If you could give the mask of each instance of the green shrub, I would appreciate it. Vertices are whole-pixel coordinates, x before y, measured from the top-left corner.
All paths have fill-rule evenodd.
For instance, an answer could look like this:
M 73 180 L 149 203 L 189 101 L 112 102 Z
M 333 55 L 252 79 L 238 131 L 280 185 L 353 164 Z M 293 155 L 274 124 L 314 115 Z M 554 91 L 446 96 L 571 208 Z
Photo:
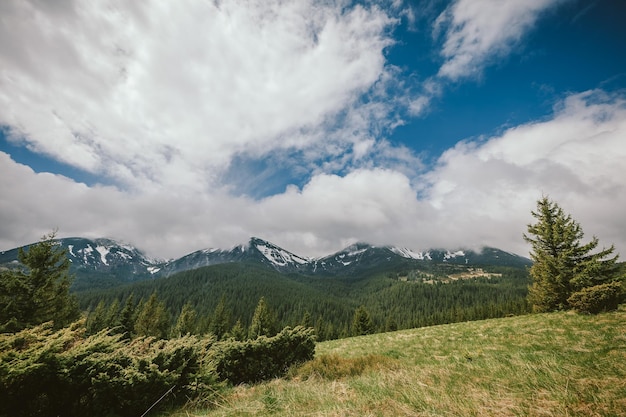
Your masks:
M 283 376 L 292 365 L 305 362 L 313 358 L 315 347 L 314 329 L 298 326 L 294 328 L 286 327 L 278 335 L 271 337 L 261 336 L 254 340 L 239 341 L 234 339 L 218 342 L 213 350 L 213 358 L 220 378 L 227 380 L 233 384 L 252 383 Z
M 578 292 L 573 293 L 567 301 L 574 310 L 583 313 L 595 314 L 606 311 L 612 311 L 617 310 L 618 306 L 624 299 L 624 289 L 620 281 L 612 282 L 585 288 Z
M 192 336 L 166 341 L 149 338 L 139 338 L 130 342 L 122 339 L 121 335 L 111 335 L 104 331 L 85 338 L 84 323 L 80 323 L 53 333 L 50 323 L 14 334 L 0 335 L 0 416 L 34 416 L 49 415 L 102 416 L 106 415 L 129 416 L 141 415 L 164 393 L 174 386 L 173 394 L 166 399 L 170 403 L 185 402 L 188 397 L 208 391 L 207 388 L 217 385 L 216 373 L 206 357 L 215 339 L 210 338 L 200 339 Z

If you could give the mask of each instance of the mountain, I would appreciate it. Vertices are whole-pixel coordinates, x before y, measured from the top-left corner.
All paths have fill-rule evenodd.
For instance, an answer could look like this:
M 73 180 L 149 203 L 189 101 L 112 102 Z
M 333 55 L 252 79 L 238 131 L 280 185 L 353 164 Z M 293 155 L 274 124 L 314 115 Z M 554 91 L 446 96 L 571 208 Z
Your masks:
M 200 250 L 164 264 L 160 267 L 159 274 L 167 276 L 175 273 L 207 266 L 234 262 L 249 263 L 265 265 L 284 273 L 295 272 L 304 272 L 310 261 L 309 259 L 296 255 L 271 243 L 253 236 L 247 244 L 239 245 L 227 250 L 213 248 L 209 249 Z
M 66 251 L 67 256 L 71 263 L 70 271 L 75 277 L 73 288 L 78 289 L 96 287 L 107 287 L 129 282 L 145 280 L 153 276 L 159 269 L 159 261 L 149 258 L 139 250 L 131 245 L 103 238 L 93 240 L 79 237 L 57 239 L 58 244 Z M 19 247 L 0 253 L 0 266 L 9 267 L 15 267 L 19 265 L 18 260 Z M 28 249 L 29 244 L 23 249 Z
M 229 249 L 219 249 L 215 248 L 199 250 L 174 260 L 166 261 L 151 259 L 135 247 L 109 239 L 88 239 L 76 237 L 57 240 L 66 251 L 71 262 L 71 271 L 76 277 L 74 284 L 75 290 L 97 287 L 105 287 L 157 277 L 165 277 L 181 272 L 207 266 L 230 263 L 241 263 L 264 266 L 282 273 L 297 273 L 305 275 L 336 276 L 345 276 L 372 269 L 385 269 L 433 264 L 476 265 L 492 265 L 522 267 L 532 264 L 529 259 L 494 248 L 485 248 L 479 252 L 468 250 L 459 250 L 453 251 L 438 249 L 416 252 L 411 249 L 391 246 L 375 246 L 365 243 L 357 243 L 328 256 L 312 259 L 297 255 L 267 241 L 254 237 L 246 244 L 238 245 Z M 0 253 L 0 266 L 13 267 L 17 265 L 18 248 Z

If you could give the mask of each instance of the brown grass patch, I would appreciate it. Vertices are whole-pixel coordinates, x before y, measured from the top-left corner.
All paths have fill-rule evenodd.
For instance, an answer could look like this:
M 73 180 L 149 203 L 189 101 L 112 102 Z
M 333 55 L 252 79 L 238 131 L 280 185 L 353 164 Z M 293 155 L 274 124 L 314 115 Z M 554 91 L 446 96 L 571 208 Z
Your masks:
M 296 368 L 291 370 L 289 377 L 293 379 L 300 379 L 304 380 L 312 378 L 319 378 L 329 380 L 337 380 L 349 377 L 361 376 L 366 371 L 374 370 L 376 371 L 393 369 L 395 360 L 385 356 L 372 354 L 354 358 L 348 358 L 333 354 L 327 354 L 321 355 L 312 360 L 307 362 Z

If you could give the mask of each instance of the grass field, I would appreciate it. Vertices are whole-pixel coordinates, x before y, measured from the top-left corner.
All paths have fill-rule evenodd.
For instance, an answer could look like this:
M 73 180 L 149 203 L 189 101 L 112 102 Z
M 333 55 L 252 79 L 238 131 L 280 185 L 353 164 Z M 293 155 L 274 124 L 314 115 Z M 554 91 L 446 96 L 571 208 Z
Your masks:
M 171 416 L 376 416 L 626 416 L 626 309 L 617 312 L 590 316 L 567 313 L 540 314 L 446 325 L 365 336 L 319 343 L 316 349 L 316 359 L 292 371 L 288 377 L 253 386 L 241 386 L 230 388 L 220 394 L 217 402 L 204 409 L 200 403 L 189 405 Z

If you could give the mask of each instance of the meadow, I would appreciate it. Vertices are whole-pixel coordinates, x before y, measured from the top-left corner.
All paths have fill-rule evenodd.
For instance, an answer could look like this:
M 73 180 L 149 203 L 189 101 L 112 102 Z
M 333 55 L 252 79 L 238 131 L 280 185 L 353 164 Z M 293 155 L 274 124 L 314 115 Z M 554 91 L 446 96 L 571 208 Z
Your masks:
M 315 359 L 291 370 L 287 377 L 253 385 L 242 385 L 224 389 L 205 402 L 199 400 L 165 416 L 173 417 L 256 416 L 579 416 L 626 416 L 626 310 L 623 306 L 619 311 L 592 316 L 567 312 L 529 315 L 450 324 L 321 342 L 317 344 Z

